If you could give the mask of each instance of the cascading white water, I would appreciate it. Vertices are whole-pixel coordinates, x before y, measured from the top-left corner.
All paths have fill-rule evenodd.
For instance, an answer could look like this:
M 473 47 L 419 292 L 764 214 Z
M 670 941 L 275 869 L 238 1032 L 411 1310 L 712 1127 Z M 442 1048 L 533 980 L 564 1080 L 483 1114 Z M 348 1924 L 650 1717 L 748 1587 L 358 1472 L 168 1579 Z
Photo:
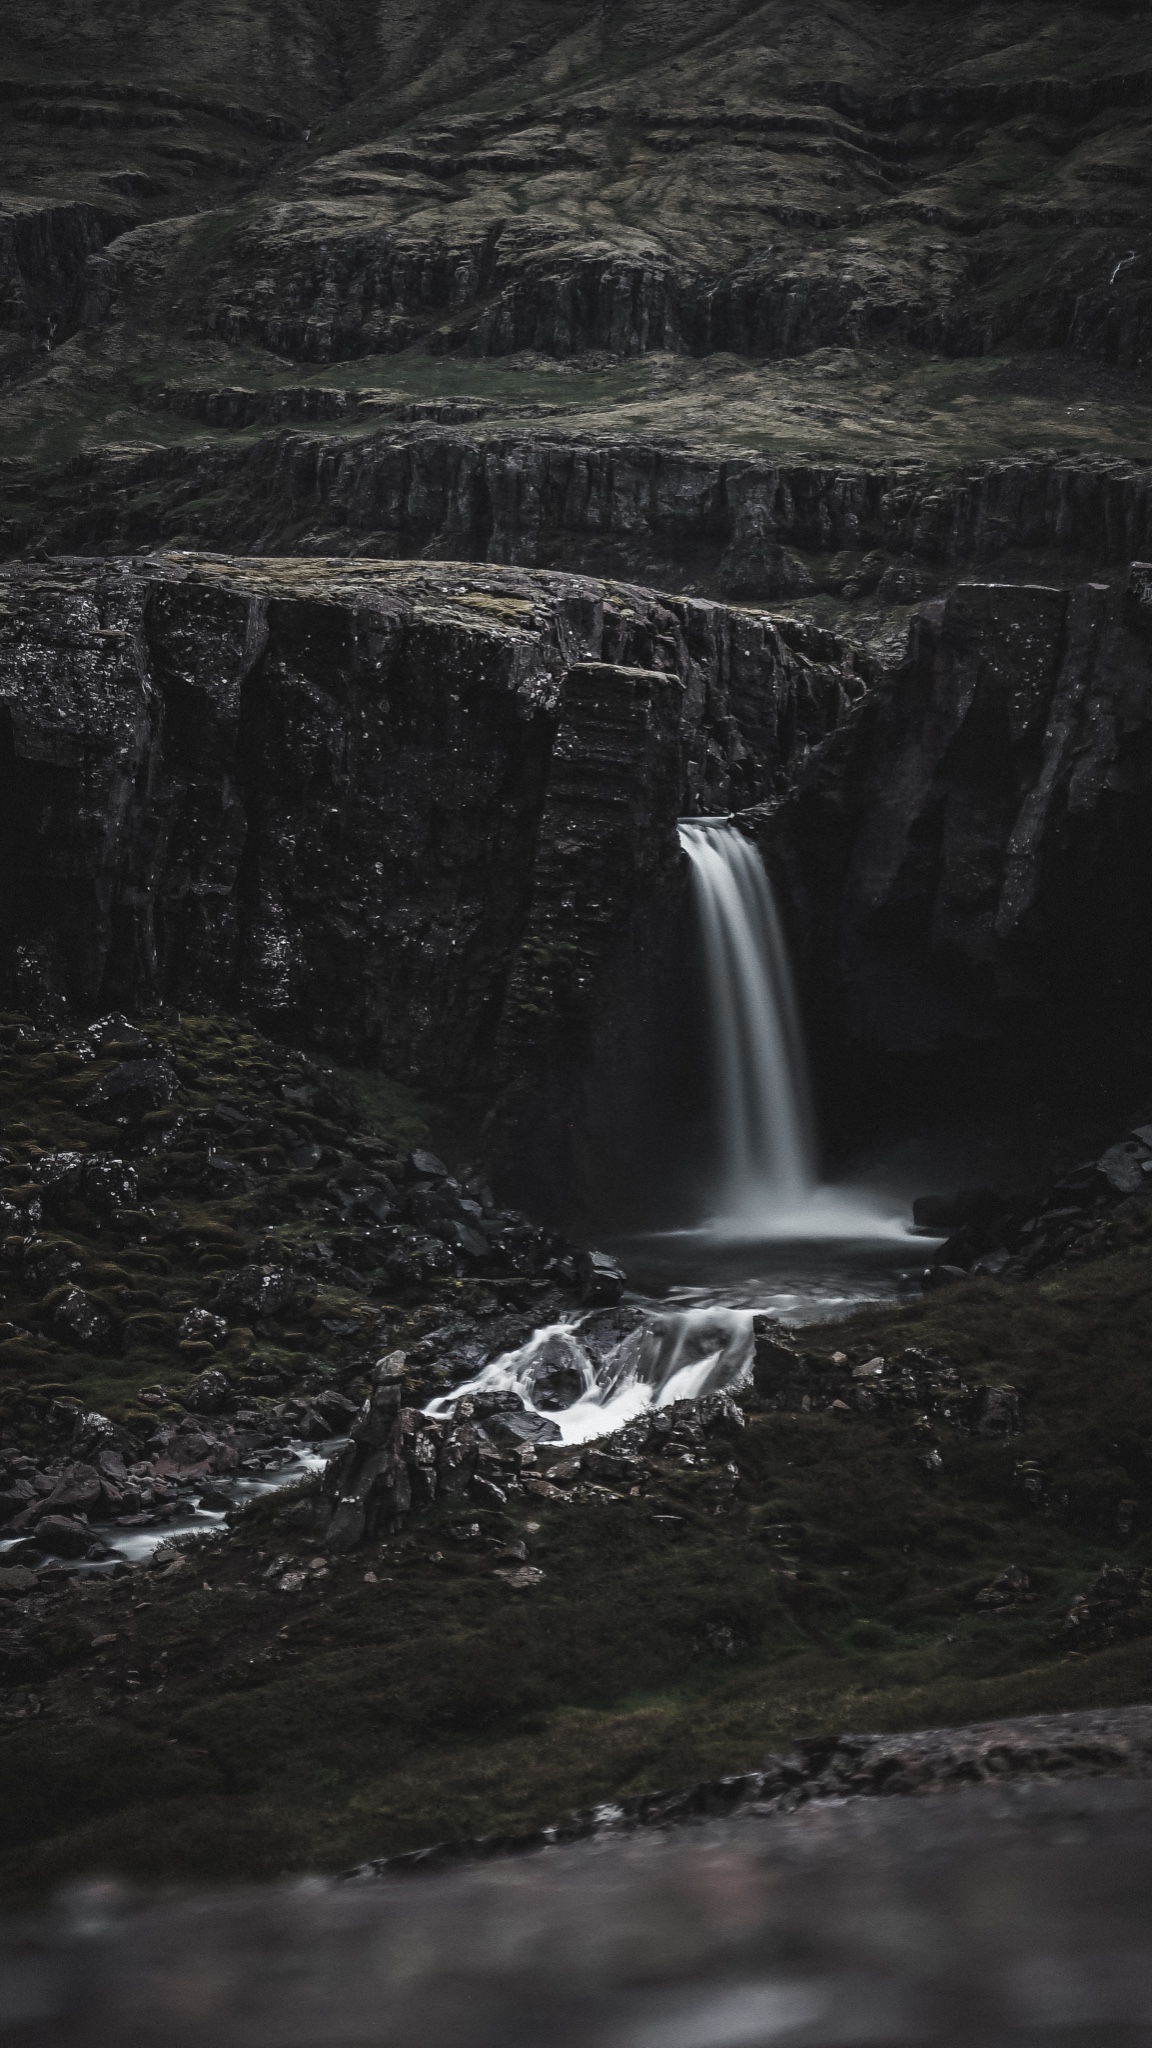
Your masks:
M 694 895 L 702 934 L 713 1028 L 721 1155 L 720 1201 L 726 1214 L 791 1208 L 810 1199 L 817 1185 L 814 1123 L 802 1036 L 785 940 L 770 884 L 758 851 L 742 833 L 726 822 L 694 821 L 680 823 L 679 840 L 691 863 Z
M 597 1313 L 539 1328 L 521 1348 L 495 1359 L 465 1385 L 428 1403 L 429 1415 L 449 1414 L 464 1395 L 516 1392 L 529 1414 L 540 1413 L 535 1398 L 539 1374 L 560 1367 L 579 1380 L 582 1391 L 565 1409 L 544 1411 L 565 1443 L 580 1443 L 616 1430 L 648 1408 L 663 1406 L 731 1385 L 746 1373 L 752 1352 L 753 1311 L 718 1307 L 646 1315 L 621 1335 L 604 1333 Z
M 693 820 L 680 824 L 680 840 L 691 862 L 712 1014 L 721 1171 L 717 1213 L 701 1231 L 663 1233 L 664 1239 L 860 1241 L 902 1239 L 907 1225 L 875 1199 L 819 1184 L 813 1114 L 802 1036 L 784 936 L 763 863 L 751 842 L 727 821 Z M 521 1348 L 494 1359 L 471 1381 L 429 1404 L 429 1414 L 448 1414 L 464 1395 L 515 1393 L 531 1415 L 543 1372 L 559 1368 L 580 1391 L 566 1408 L 544 1410 L 565 1442 L 576 1443 L 616 1430 L 644 1410 L 732 1385 L 747 1374 L 753 1349 L 753 1308 L 714 1301 L 705 1307 L 639 1310 L 640 1319 L 621 1329 L 609 1312 L 607 1332 L 597 1312 L 538 1329 Z

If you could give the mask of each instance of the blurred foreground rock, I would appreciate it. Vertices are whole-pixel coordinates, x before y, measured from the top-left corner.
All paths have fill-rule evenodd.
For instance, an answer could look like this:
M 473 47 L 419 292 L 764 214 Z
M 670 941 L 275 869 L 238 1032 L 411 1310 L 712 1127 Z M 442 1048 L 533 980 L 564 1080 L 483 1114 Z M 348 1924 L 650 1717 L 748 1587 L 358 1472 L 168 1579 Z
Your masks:
M 6 1924 L 0 1939 L 0 2023 L 15 2048 L 327 2048 L 554 2043 L 581 2048 L 722 2048 L 722 2044 L 895 2042 L 1140 2042 L 1152 2035 L 1152 1709 L 1035 1718 L 918 1735 L 808 1744 L 813 1801 L 792 1812 L 754 1797 L 726 1818 L 618 1837 L 621 1809 L 604 1809 L 597 1839 L 411 1881 L 395 1872 L 370 1881 L 298 1883 L 282 1889 L 145 1901 L 107 1884 L 77 1888 L 46 1915 Z M 892 1790 L 964 1788 L 935 1799 L 827 1798 L 852 1787 L 852 1774 L 819 1782 L 839 1751 L 856 1755 L 856 1784 Z M 1014 1785 L 962 1782 L 1024 1774 Z

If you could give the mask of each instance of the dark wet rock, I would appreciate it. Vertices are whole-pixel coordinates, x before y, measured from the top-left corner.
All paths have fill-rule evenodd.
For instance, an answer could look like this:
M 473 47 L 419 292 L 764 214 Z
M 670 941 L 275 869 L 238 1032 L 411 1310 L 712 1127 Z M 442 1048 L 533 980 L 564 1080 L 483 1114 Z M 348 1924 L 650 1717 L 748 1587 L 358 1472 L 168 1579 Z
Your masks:
M 432 1235 L 414 1231 L 400 1239 L 387 1258 L 385 1270 L 391 1284 L 399 1288 L 420 1286 L 430 1280 L 449 1276 L 453 1272 L 455 1263 L 451 1248 Z
M 305 1292 L 289 1270 L 279 1265 L 261 1264 L 244 1267 L 225 1275 L 219 1283 L 216 1299 L 218 1307 L 245 1316 L 275 1316 L 297 1305 Z
M 1124 1195 L 1152 1188 L 1152 1149 L 1136 1138 L 1111 1146 L 1096 1163 L 1098 1173 L 1114 1193 Z
M 81 1098 L 80 1107 L 90 1114 L 135 1125 L 149 1112 L 161 1108 L 174 1101 L 179 1092 L 179 1081 L 172 1067 L 163 1060 L 139 1059 L 120 1063 L 107 1075 L 92 1085 Z
M 484 1422 L 486 1433 L 498 1444 L 532 1443 L 537 1444 L 561 1442 L 561 1432 L 558 1426 L 545 1416 L 527 1412 L 522 1409 L 518 1412 L 503 1411 L 488 1415 Z
M 103 1469 L 103 1459 L 107 1457 L 116 1463 L 122 1463 L 125 1456 L 136 1456 L 135 1442 L 129 1431 L 97 1411 L 76 1410 L 70 1422 L 70 1451 L 74 1457 L 91 1460 L 98 1469 Z
M 698 1419 L 705 1435 L 739 1433 L 746 1425 L 744 1413 L 732 1395 L 723 1388 L 703 1395 L 696 1404 Z
M 315 1395 L 312 1406 L 328 1433 L 335 1435 L 348 1429 L 358 1413 L 357 1405 L 334 1388 L 328 1388 Z
M 627 1276 L 619 1263 L 596 1249 L 576 1253 L 575 1264 L 580 1286 L 582 1303 L 592 1307 L 608 1306 L 619 1301 L 627 1283 Z
M 563 1361 L 545 1363 L 531 1372 L 531 1391 L 534 1404 L 539 1410 L 551 1412 L 566 1410 L 580 1399 L 585 1390 L 584 1374 L 574 1365 Z
M 592 1446 L 583 1455 L 583 1469 L 585 1474 L 592 1479 L 610 1484 L 637 1485 L 645 1478 L 646 1467 L 637 1459 Z
M 218 1370 L 210 1370 L 201 1374 L 181 1397 L 186 1408 L 195 1414 L 214 1415 L 222 1412 L 234 1403 L 234 1394 L 230 1382 L 224 1373 Z
M 402 1528 L 411 1504 L 411 1487 L 402 1449 L 401 1386 L 392 1374 L 377 1375 L 371 1392 L 352 1425 L 348 1445 L 330 1460 L 323 1475 L 322 1494 L 333 1506 L 326 1537 L 327 1547 L 336 1554 L 346 1553 L 367 1537 L 395 1533 Z
M 406 1172 L 409 1179 L 416 1181 L 424 1180 L 443 1181 L 449 1178 L 448 1169 L 437 1155 L 425 1149 L 416 1149 L 409 1154 L 406 1161 Z
M 52 1308 L 51 1331 L 61 1343 L 98 1354 L 106 1354 L 113 1348 L 114 1326 L 111 1317 L 82 1289 L 70 1286 Z
M 211 1344 L 215 1348 L 223 1344 L 228 1336 L 228 1324 L 224 1318 L 214 1315 L 209 1311 L 199 1308 L 188 1311 L 177 1326 L 177 1338 L 183 1342 Z
M 57 1200 L 79 1192 L 84 1178 L 86 1159 L 84 1154 L 72 1151 L 59 1151 L 42 1154 L 31 1163 L 31 1178 L 43 1189 L 46 1195 Z
M 95 1051 L 105 1055 L 114 1049 L 125 1051 L 130 1050 L 141 1057 L 152 1050 L 150 1041 L 121 1011 L 102 1016 L 87 1027 L 86 1036 Z
M 1010 1386 L 987 1386 L 977 1390 L 973 1400 L 972 1426 L 976 1435 L 983 1437 L 1003 1436 L 1019 1431 L 1022 1426 L 1021 1403 L 1018 1391 Z
M 478 1421 L 486 1424 L 496 1415 L 523 1415 L 526 1411 L 526 1405 L 521 1395 L 513 1389 L 479 1389 L 468 1397 L 471 1414 Z
M 1015 1050 L 1033 1077 L 1075 1045 L 1097 1059 L 1104 1044 L 1131 1046 L 1135 1019 L 1152 1016 L 1152 984 L 1143 929 L 1149 801 L 1152 797 L 1152 684 L 1142 566 L 1135 564 L 1124 587 L 962 584 L 913 619 L 906 661 L 852 710 L 838 731 L 814 747 L 797 771 L 794 790 L 756 826 L 763 847 L 795 910 L 807 972 L 808 1012 L 819 1019 L 826 1058 L 869 1040 L 895 1060 L 911 1055 L 943 1057 L 946 1044 Z
M 25 1240 L 20 1249 L 20 1261 L 23 1280 L 29 1291 L 35 1294 L 57 1287 L 74 1279 L 81 1272 L 82 1263 L 73 1244 L 53 1240 L 34 1237 Z
M 122 1159 L 110 1154 L 93 1154 L 86 1159 L 83 1171 L 82 1190 L 84 1200 L 99 1214 L 109 1214 L 117 1210 L 134 1210 L 139 1200 L 138 1176 L 136 1169 Z
M 44 1516 L 36 1525 L 35 1539 L 38 1548 L 52 1556 L 70 1559 L 86 1557 L 93 1546 L 93 1533 L 84 1521 L 61 1514 L 51 1513 Z

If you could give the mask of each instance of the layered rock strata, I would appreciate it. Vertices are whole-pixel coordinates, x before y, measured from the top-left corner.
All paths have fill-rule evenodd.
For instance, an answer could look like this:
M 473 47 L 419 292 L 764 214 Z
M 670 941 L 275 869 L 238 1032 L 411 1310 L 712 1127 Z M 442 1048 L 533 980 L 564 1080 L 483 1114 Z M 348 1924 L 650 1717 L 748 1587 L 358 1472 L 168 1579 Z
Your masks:
M 759 603 L 822 592 L 852 598 L 877 591 L 883 604 L 906 603 L 931 592 L 937 581 L 989 564 L 1034 564 L 1058 582 L 1152 555 L 1152 473 L 1143 462 L 1037 455 L 977 464 L 958 474 L 899 459 L 879 466 L 781 461 L 748 453 L 719 456 L 653 442 L 565 438 L 555 427 L 483 432 L 449 424 L 387 426 L 366 434 L 274 433 L 249 446 L 225 442 L 92 453 L 39 480 L 26 506 L 16 485 L 0 542 L 9 554 L 45 541 L 52 549 L 108 552 L 193 543 L 257 553 L 344 554 L 391 559 L 426 557 L 551 567 Z M 320 418 L 325 398 L 347 402 L 343 392 L 305 394 Z M 222 393 L 236 403 L 256 394 Z
M 826 634 L 750 611 L 539 571 L 155 558 L 10 571 L 3 669 L 6 901 L 3 959 L 10 1001 L 36 1005 L 240 1004 L 270 1024 L 433 1086 L 501 1097 L 493 1154 L 570 1186 L 619 1153 L 637 1077 L 669 1050 L 685 977 L 684 876 L 674 834 L 677 813 L 741 810 L 780 880 L 819 1044 L 902 1055 L 1079 1027 L 1135 1042 L 1149 1003 L 1142 911 L 1151 875 L 1149 571 L 1136 565 L 1125 588 L 964 585 L 914 618 L 905 662 L 888 678 Z

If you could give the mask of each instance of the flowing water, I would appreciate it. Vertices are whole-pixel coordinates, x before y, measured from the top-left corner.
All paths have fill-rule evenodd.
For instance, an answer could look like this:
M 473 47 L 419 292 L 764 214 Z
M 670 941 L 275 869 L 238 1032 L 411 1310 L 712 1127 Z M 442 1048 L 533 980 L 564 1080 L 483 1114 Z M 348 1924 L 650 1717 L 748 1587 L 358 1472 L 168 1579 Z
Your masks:
M 617 1428 L 645 1409 L 736 1383 L 749 1371 L 757 1311 L 794 1324 L 835 1316 L 866 1300 L 890 1298 L 910 1282 L 907 1268 L 923 1265 L 927 1245 L 911 1228 L 906 1202 L 891 1193 L 822 1183 L 805 1049 L 785 937 L 763 862 L 753 843 L 728 820 L 684 820 L 679 839 L 689 861 L 711 1022 L 711 1062 L 718 1158 L 711 1191 L 701 1215 L 683 1227 L 616 1245 L 636 1289 L 625 1298 L 640 1318 L 613 1341 L 595 1312 L 537 1331 L 525 1346 L 498 1359 L 454 1395 L 431 1403 L 430 1413 L 447 1413 L 464 1393 L 515 1391 L 533 1412 L 537 1381 L 544 1368 L 563 1367 L 582 1391 L 567 1409 L 546 1411 L 566 1442 L 579 1442 Z
M 866 1299 L 890 1298 L 899 1288 L 902 1268 L 924 1263 L 925 1241 L 914 1236 L 899 1198 L 821 1183 L 804 1043 L 783 930 L 762 861 L 753 844 L 727 820 L 683 822 L 679 837 L 690 866 L 712 1025 L 712 1072 L 718 1159 L 712 1192 L 702 1215 L 684 1227 L 615 1246 L 634 1280 L 620 1313 L 591 1311 L 537 1330 L 525 1345 L 495 1360 L 471 1381 L 429 1404 L 429 1414 L 448 1414 L 465 1393 L 515 1391 L 530 1412 L 545 1413 L 568 1443 L 608 1434 L 645 1410 L 738 1383 L 750 1369 L 756 1312 L 795 1324 L 838 1315 Z M 189 1499 L 175 1516 L 148 1529 L 102 1531 L 116 1560 L 138 1561 L 175 1536 L 221 1528 L 225 1515 Z M 321 1467 L 337 1440 L 325 1445 L 292 1445 L 279 1468 L 211 1484 L 239 1504 Z M 538 1380 L 559 1371 L 576 1394 L 567 1407 L 537 1406 Z

